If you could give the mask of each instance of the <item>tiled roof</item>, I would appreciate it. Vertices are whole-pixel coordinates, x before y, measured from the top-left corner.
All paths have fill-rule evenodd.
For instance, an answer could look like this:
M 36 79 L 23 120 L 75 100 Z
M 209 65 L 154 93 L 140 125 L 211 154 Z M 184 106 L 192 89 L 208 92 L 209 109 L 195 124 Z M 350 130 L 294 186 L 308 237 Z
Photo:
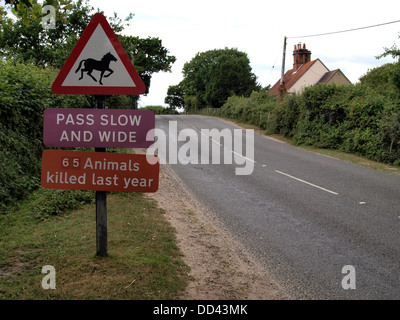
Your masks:
M 328 83 L 331 79 L 339 70 L 338 68 L 337 70 L 326 72 L 321 78 L 318 82 L 319 83 Z
M 298 70 L 294 70 L 292 69 L 287 71 L 284 76 L 284 83 L 286 91 L 287 91 L 303 76 L 306 71 L 310 69 L 313 64 L 320 59 L 315 59 L 317 60 L 310 61 L 302 65 Z M 278 95 L 280 94 L 280 80 L 276 82 L 276 83 L 268 92 L 269 94 Z

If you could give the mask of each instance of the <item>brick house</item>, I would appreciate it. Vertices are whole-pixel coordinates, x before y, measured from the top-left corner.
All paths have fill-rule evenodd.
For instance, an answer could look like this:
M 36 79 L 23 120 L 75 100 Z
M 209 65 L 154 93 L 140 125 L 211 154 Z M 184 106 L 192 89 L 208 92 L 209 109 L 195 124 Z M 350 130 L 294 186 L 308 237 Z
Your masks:
M 324 65 L 320 59 L 311 60 L 311 52 L 307 49 L 304 43 L 302 48 L 300 43 L 294 47 L 293 55 L 294 59 L 293 65 L 293 69 L 289 70 L 284 74 L 283 83 L 283 91 L 289 93 L 299 93 L 306 87 L 315 85 L 319 83 L 342 85 L 347 85 L 352 83 L 349 80 L 340 69 L 331 71 Z M 281 79 L 267 92 L 270 94 L 277 95 L 281 95 Z

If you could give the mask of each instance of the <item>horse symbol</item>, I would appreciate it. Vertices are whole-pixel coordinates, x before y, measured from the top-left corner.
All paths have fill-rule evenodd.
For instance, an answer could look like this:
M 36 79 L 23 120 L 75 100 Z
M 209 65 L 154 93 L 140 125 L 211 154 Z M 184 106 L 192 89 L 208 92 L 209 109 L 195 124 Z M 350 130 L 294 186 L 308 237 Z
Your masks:
M 80 81 L 83 77 L 83 73 L 87 71 L 87 75 L 91 77 L 95 82 L 97 82 L 96 78 L 92 75 L 93 70 L 97 70 L 101 72 L 99 82 L 100 85 L 103 85 L 102 81 L 103 77 L 109 77 L 114 71 L 111 69 L 109 67 L 111 61 L 117 61 L 117 60 L 110 52 L 106 54 L 105 54 L 101 60 L 100 61 L 90 58 L 81 60 L 77 69 L 74 73 L 78 73 L 80 69 L 81 71 L 81 76 L 79 79 Z M 84 68 L 81 69 L 82 63 L 84 63 Z M 103 74 L 107 71 L 110 72 L 107 74 Z

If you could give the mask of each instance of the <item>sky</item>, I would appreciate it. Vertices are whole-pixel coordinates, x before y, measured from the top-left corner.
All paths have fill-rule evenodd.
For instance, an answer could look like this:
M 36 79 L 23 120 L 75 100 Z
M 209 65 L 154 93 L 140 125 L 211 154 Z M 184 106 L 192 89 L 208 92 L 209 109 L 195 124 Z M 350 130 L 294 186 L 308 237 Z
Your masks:
M 395 61 L 390 57 L 377 60 L 376 56 L 382 54 L 385 48 L 397 44 L 400 48 L 400 22 L 356 31 L 323 36 L 299 38 L 294 37 L 333 32 L 370 26 L 400 20 L 400 0 L 364 1 L 294 1 L 290 0 L 282 1 L 250 0 L 245 1 L 229 0 L 204 0 L 200 1 L 178 0 L 89 0 L 89 4 L 104 11 L 106 16 L 112 16 L 115 12 L 123 19 L 130 13 L 136 14 L 125 29 L 124 34 L 143 38 L 154 37 L 162 40 L 162 45 L 177 59 L 172 68 L 172 72 L 161 72 L 153 75 L 149 94 L 140 98 L 139 107 L 154 105 L 167 106 L 164 102 L 169 85 L 176 85 L 183 79 L 182 70 L 184 64 L 194 58 L 197 53 L 215 49 L 235 48 L 248 54 L 253 72 L 262 86 L 273 85 L 280 78 L 282 62 L 284 37 L 288 37 L 285 64 L 285 72 L 293 67 L 293 49 L 295 44 L 302 43 L 312 52 L 312 60 L 319 58 L 329 70 L 341 69 L 351 82 L 355 83 L 372 68 Z

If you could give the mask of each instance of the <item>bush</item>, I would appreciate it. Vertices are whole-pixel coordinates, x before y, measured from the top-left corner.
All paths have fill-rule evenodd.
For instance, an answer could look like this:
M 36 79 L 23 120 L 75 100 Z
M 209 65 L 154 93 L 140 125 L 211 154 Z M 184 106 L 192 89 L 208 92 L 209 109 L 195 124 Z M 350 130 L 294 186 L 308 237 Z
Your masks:
M 394 80 L 400 72 L 400 64 L 393 64 L 370 72 L 362 78 L 360 83 L 354 86 L 318 85 L 306 88 L 301 94 L 287 94 L 282 102 L 262 92 L 255 92 L 248 98 L 233 96 L 228 99 L 221 109 L 221 116 L 260 126 L 270 134 L 277 133 L 293 139 L 294 143 L 298 145 L 311 145 L 322 148 L 336 149 L 368 157 L 373 160 L 400 165 L 400 91 Z
M 46 108 L 67 107 L 87 107 L 91 104 L 87 96 L 78 96 L 54 95 L 51 91 L 51 86 L 59 71 L 52 68 L 43 69 L 33 65 L 6 61 L 0 61 L 0 152 L 0 212 L 6 212 L 8 208 L 38 187 L 40 180 L 41 156 L 44 149 L 43 140 L 43 113 Z
M 229 118 L 259 126 L 263 129 L 267 129 L 270 125 L 271 121 L 271 111 L 277 106 L 278 102 L 276 98 L 268 95 L 263 91 L 253 91 L 249 98 L 234 96 L 229 97 L 226 102 L 221 108 L 220 112 L 221 116 Z
M 178 113 L 175 109 L 171 108 L 167 108 L 162 106 L 147 106 L 139 109 L 142 110 L 150 110 L 154 112 L 154 114 L 158 115 L 167 114 L 178 114 Z
M 285 98 L 284 103 L 277 104 L 275 108 L 272 111 L 273 118 L 272 123 L 268 131 L 270 133 L 275 133 L 283 135 L 286 137 L 292 137 L 294 128 L 297 124 L 300 113 L 299 109 L 298 98 L 296 95 L 287 95 Z
M 197 97 L 193 95 L 185 95 L 184 100 L 185 107 L 185 111 L 188 113 L 195 113 L 199 110 L 202 109 L 202 105 L 199 102 Z
M 400 73 L 400 63 L 398 62 L 396 63 L 389 63 L 371 70 L 366 74 L 360 78 L 360 83 L 365 87 L 366 87 L 376 94 L 383 94 L 387 96 L 398 97 L 399 92 L 399 88 L 396 80 Z
M 67 212 L 78 208 L 85 204 L 91 204 L 95 202 L 95 192 L 93 191 L 60 190 L 52 190 L 40 189 L 37 196 L 37 200 L 33 202 L 36 203 L 31 210 L 32 216 L 40 220 L 45 220 L 49 218 L 49 216 L 57 216 Z
M 397 142 L 399 135 L 396 124 L 396 116 L 399 109 L 399 103 L 393 101 L 391 95 L 380 95 L 367 86 L 360 84 L 356 86 L 317 86 L 308 88 L 298 97 L 299 115 L 296 125 L 291 124 L 290 133 L 293 137 L 296 144 L 312 145 L 323 148 L 337 149 L 367 157 L 371 159 L 390 163 L 394 163 L 398 148 Z
M 359 84 L 355 86 L 316 86 L 305 90 L 303 94 L 299 96 L 299 117 L 297 123 L 291 131 L 294 138 L 295 143 L 313 145 L 318 147 L 336 149 L 368 157 L 373 160 L 389 163 L 398 163 L 400 149 L 398 143 L 400 136 L 399 122 L 400 106 L 399 100 L 394 100 L 392 88 L 388 94 L 379 94 L 367 85 Z

